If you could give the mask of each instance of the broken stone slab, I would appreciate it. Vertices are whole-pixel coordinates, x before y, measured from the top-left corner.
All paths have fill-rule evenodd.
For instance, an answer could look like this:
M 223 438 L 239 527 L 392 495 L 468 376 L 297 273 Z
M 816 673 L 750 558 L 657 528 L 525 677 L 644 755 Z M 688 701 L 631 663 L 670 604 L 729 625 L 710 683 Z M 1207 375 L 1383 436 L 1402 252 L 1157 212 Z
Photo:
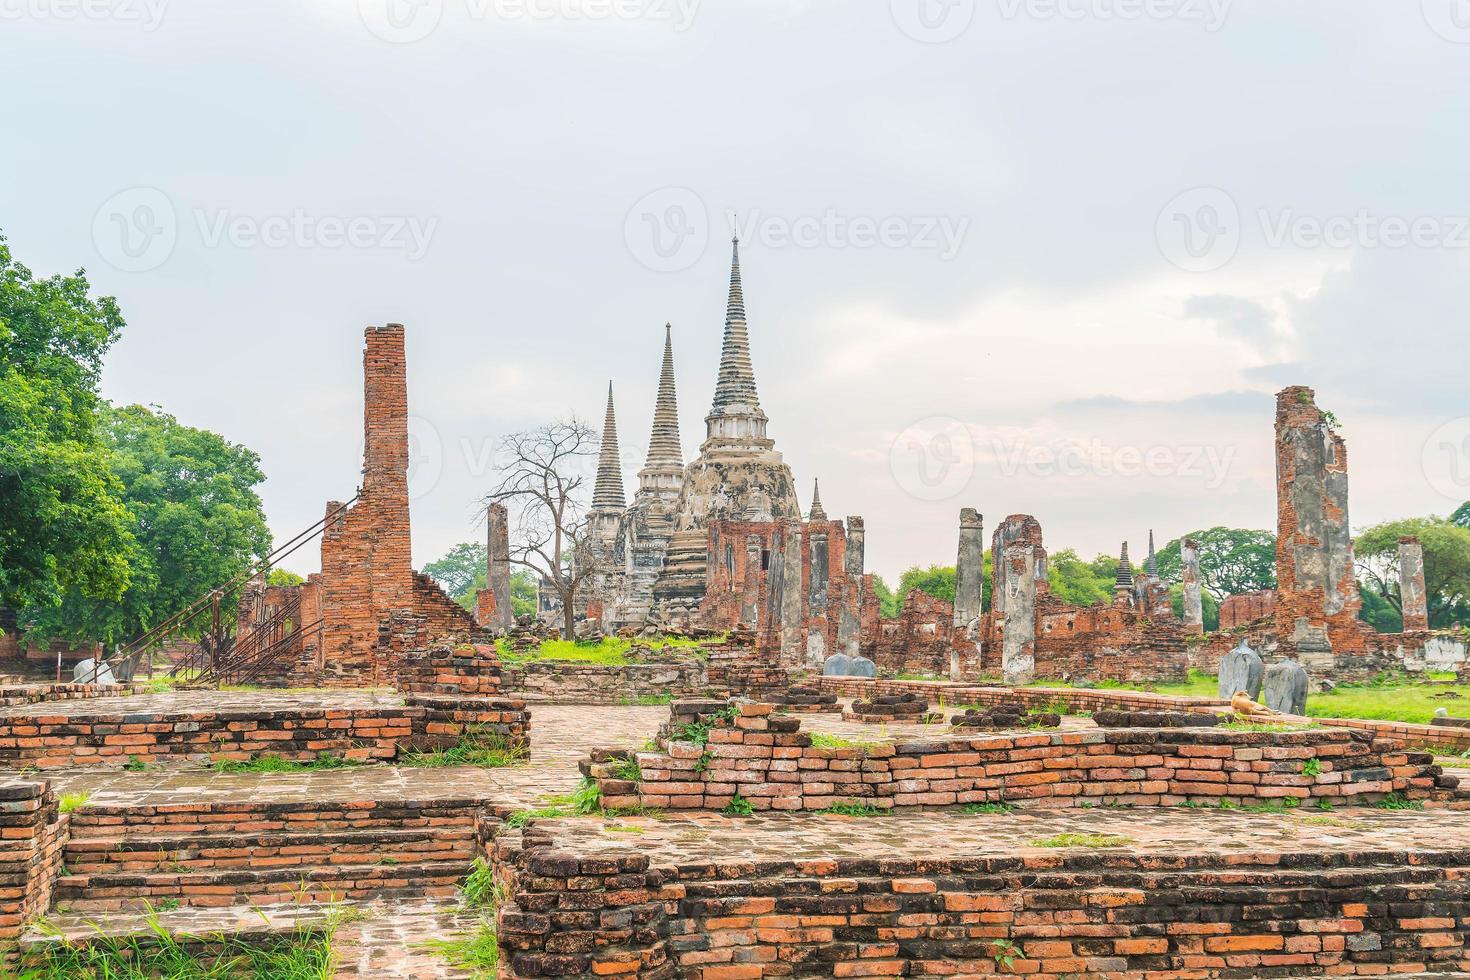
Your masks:
M 874 678 L 876 674 L 876 667 L 873 661 L 861 656 L 852 657 L 841 653 L 830 656 L 823 664 L 823 676 L 837 676 Z
M 1304 668 L 1294 660 L 1284 659 L 1272 665 L 1265 673 L 1264 698 L 1266 706 L 1274 711 L 1287 714 L 1302 715 L 1305 711 L 1309 682 L 1308 676 Z
M 1259 700 L 1265 672 L 1264 663 L 1259 654 L 1251 648 L 1246 640 L 1242 639 L 1238 646 L 1224 656 L 1220 664 L 1218 686 L 1218 695 L 1221 700 L 1230 700 L 1236 692 L 1245 691 L 1252 700 Z

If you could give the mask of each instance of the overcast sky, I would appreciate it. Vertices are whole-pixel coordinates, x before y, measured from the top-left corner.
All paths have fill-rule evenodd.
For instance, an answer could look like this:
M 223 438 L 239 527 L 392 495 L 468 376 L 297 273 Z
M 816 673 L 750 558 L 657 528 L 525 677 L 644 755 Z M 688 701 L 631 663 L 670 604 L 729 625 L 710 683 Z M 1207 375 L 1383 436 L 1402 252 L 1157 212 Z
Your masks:
M 1272 392 L 1307 383 L 1340 419 L 1351 450 L 1353 525 L 1452 509 L 1470 495 L 1470 404 L 1465 391 L 1470 255 L 1470 3 L 1456 0 L 293 0 L 0 0 L 0 61 L 10 82 L 0 140 L 0 225 L 18 258 L 42 274 L 85 267 L 99 292 L 117 295 L 130 325 L 108 361 L 103 390 L 114 401 L 152 403 L 259 451 L 268 480 L 261 491 L 278 541 L 318 519 L 326 500 L 349 497 L 360 476 L 362 327 L 405 322 L 415 440 L 414 554 L 419 565 L 482 533 L 476 519 L 497 437 L 571 412 L 599 421 L 608 379 L 614 381 L 628 488 L 646 452 L 665 321 L 673 323 L 685 454 L 697 451 L 717 369 L 732 221 L 738 215 L 756 377 L 773 436 L 804 490 L 819 476 L 827 512 L 867 518 L 869 567 L 893 580 L 909 564 L 953 563 L 959 507 L 1038 516 L 1049 546 L 1092 554 L 1217 524 L 1274 527 Z

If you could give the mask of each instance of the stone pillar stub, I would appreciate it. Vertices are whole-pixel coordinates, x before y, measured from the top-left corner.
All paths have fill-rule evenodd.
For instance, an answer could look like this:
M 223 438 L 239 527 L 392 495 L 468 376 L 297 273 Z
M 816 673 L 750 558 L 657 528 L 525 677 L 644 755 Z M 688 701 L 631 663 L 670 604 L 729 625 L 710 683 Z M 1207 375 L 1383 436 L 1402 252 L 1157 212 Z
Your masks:
M 1407 536 L 1399 539 L 1399 563 L 1400 589 L 1404 632 L 1424 631 L 1430 628 L 1427 600 L 1424 559 L 1422 544 L 1417 537 Z
M 983 612 L 983 571 L 985 543 L 984 538 L 983 516 L 974 508 L 962 508 L 960 518 L 956 571 L 956 591 L 954 607 L 954 647 L 951 652 L 950 673 L 951 680 L 960 680 L 964 671 L 962 653 L 969 654 L 970 650 L 962 651 L 961 644 L 967 644 L 973 651 L 973 662 L 978 666 L 983 650 L 981 620 Z
M 1198 634 L 1204 630 L 1201 576 L 1199 562 L 1199 545 L 1196 540 L 1185 537 L 1181 543 L 1181 578 L 1183 590 L 1183 619 L 1188 631 Z
M 1002 674 L 1004 683 L 1015 687 L 1034 682 L 1035 653 L 1036 551 L 1027 541 L 1016 541 L 1008 544 L 1002 557 L 1007 573 L 1005 579 L 1006 592 L 1002 655 Z
M 494 610 L 490 623 L 482 624 L 497 634 L 508 632 L 513 622 L 513 617 L 510 588 L 510 568 L 507 509 L 503 504 L 493 503 L 487 507 L 487 587 L 494 598 Z
M 846 524 L 846 538 L 843 565 L 846 587 L 838 622 L 837 643 L 841 652 L 852 658 L 860 657 L 861 635 L 860 609 L 864 576 L 865 525 L 862 516 L 848 516 Z

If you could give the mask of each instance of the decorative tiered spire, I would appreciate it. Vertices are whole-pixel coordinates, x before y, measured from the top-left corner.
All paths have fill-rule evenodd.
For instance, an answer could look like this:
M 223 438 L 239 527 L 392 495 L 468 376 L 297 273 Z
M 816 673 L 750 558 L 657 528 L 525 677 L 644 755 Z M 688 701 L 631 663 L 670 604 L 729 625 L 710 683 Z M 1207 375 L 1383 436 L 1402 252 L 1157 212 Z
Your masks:
M 808 520 L 814 522 L 824 522 L 828 520 L 827 514 L 823 508 L 820 498 L 819 481 L 814 479 L 814 486 L 812 502 Z
M 732 266 L 720 366 L 711 412 L 707 418 L 708 436 L 765 438 L 766 417 L 760 407 L 751 360 L 739 260 L 738 237 L 732 240 Z M 730 419 L 750 420 L 731 426 L 722 426 L 721 422 Z
M 1158 578 L 1158 565 L 1154 539 L 1154 533 L 1150 528 L 1148 540 L 1148 554 L 1145 564 L 1145 571 L 1146 575 L 1152 578 Z
M 666 323 L 666 334 L 652 432 L 645 466 L 650 468 L 662 465 L 683 466 L 683 454 L 679 428 L 671 334 L 671 325 Z
M 625 505 L 625 499 L 614 409 L 612 382 L 608 388 L 608 395 L 599 462 L 592 503 L 593 510 L 622 510 Z
M 1133 570 L 1129 557 L 1128 546 L 1126 540 L 1122 546 L 1116 581 L 1115 590 L 1127 589 L 1131 591 L 1134 585 Z

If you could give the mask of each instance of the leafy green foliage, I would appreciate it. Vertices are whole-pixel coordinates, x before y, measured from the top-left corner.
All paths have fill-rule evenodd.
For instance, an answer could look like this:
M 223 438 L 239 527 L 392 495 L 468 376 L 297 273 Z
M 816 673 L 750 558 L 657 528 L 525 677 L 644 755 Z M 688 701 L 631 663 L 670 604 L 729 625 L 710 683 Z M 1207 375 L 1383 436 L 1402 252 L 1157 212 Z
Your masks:
M 59 813 L 70 813 L 85 807 L 90 799 L 91 793 L 87 791 L 63 793 L 59 799 Z
M 475 602 L 475 593 L 486 584 L 487 550 L 486 544 L 465 542 L 456 545 L 441 558 L 424 566 L 423 573 L 432 577 L 445 593 L 468 609 L 473 609 Z
M 1399 592 L 1398 540 L 1405 535 L 1419 537 L 1424 554 L 1426 594 L 1431 626 L 1444 628 L 1470 619 L 1470 529 L 1448 519 L 1431 516 L 1386 522 L 1362 531 L 1354 541 L 1359 578 L 1365 598 L 1364 617 L 1377 628 L 1402 626 L 1402 601 Z M 1384 611 L 1385 604 L 1398 615 L 1397 621 Z
M 754 810 L 751 801 L 743 797 L 737 792 L 730 802 L 721 812 L 730 816 L 749 816 L 753 814 Z
M 300 585 L 305 582 L 305 578 L 297 573 L 281 568 L 272 568 L 267 576 L 267 585 L 275 587 Z
M 1229 596 L 1276 587 L 1275 564 L 1276 535 L 1270 531 L 1216 527 L 1187 535 L 1199 544 L 1199 559 L 1202 588 L 1219 600 Z M 1172 584 L 1180 582 L 1182 573 L 1181 538 L 1167 543 L 1158 553 L 1159 574 L 1163 581 Z
M 476 857 L 461 889 L 461 903 L 470 908 L 493 908 L 497 903 L 499 892 L 492 868 L 482 857 Z
M 898 593 L 901 600 L 915 589 L 937 598 L 950 602 L 954 602 L 956 570 L 953 566 L 944 566 L 932 565 L 925 569 L 913 567 L 905 571 L 901 577 Z
M 133 543 L 123 551 L 132 574 L 119 602 L 90 597 L 79 589 L 68 590 L 57 605 L 29 607 L 23 615 L 39 635 L 111 643 L 132 639 L 241 573 L 271 550 L 271 536 L 256 488 L 264 479 L 257 454 L 214 433 L 182 425 L 171 415 L 136 405 L 100 411 L 102 447 L 121 491 Z M 183 631 L 197 636 L 207 625 L 207 617 L 200 617 Z M 233 617 L 232 604 L 226 603 L 225 616 Z
M 1317 777 L 1322 771 L 1320 759 L 1314 757 L 1305 761 L 1302 767 L 1302 775 L 1310 777 Z
M 133 545 L 129 518 L 120 499 L 121 489 L 99 432 L 100 401 L 98 387 L 103 358 L 125 325 L 113 298 L 92 299 L 84 273 L 39 279 L 14 259 L 5 239 L 0 236 L 0 608 L 46 607 L 71 590 L 92 598 L 117 600 L 131 581 L 127 556 Z
M 1456 526 L 1464 528 L 1470 529 L 1470 500 L 1458 507 L 1450 518 L 1450 522 Z
M 1401 792 L 1395 791 L 1388 794 L 1381 800 L 1374 804 L 1377 808 L 1387 810 L 1424 810 L 1424 804 L 1420 801 L 1410 799 Z
M 601 808 L 601 794 L 599 784 L 594 780 L 585 778 L 571 796 L 571 807 L 574 813 L 585 816 L 600 812 Z
M 1111 604 L 1119 561 L 1116 557 L 1098 556 L 1090 562 L 1082 562 L 1074 550 L 1064 548 L 1048 558 L 1048 570 L 1051 592 L 1067 603 L 1082 606 Z
M 613 764 L 613 774 L 615 778 L 626 781 L 637 782 L 641 780 L 642 775 L 640 765 L 634 757 L 619 760 Z
M 984 803 L 971 803 L 963 807 L 963 812 L 970 815 L 1009 814 L 1015 809 L 1010 805 L 1002 802 L 986 802 Z
M 993 939 L 990 945 L 993 958 L 1000 969 L 1008 969 L 1014 966 L 1015 960 L 1020 954 L 1020 950 L 1012 941 L 1005 939 Z
M 881 576 L 875 574 L 872 581 L 874 594 L 879 600 L 881 618 L 890 619 L 898 617 L 901 610 L 901 603 L 898 595 L 892 590 Z

